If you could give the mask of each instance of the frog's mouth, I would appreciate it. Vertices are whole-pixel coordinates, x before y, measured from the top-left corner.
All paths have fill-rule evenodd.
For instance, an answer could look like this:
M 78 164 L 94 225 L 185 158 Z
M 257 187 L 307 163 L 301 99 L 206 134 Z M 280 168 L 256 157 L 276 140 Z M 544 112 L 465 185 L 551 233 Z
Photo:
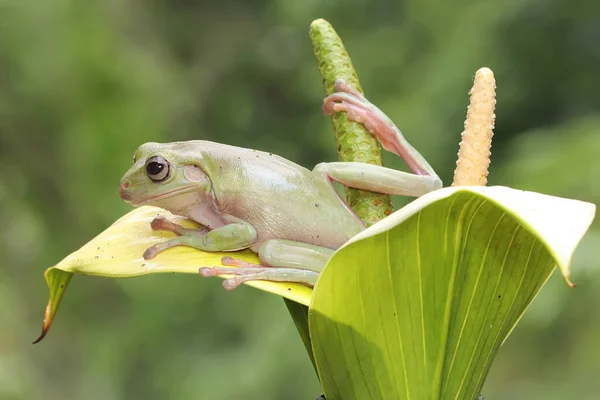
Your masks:
M 135 197 L 132 193 L 127 191 L 127 188 L 122 185 L 120 185 L 119 189 L 121 198 L 131 205 L 135 206 L 139 206 L 158 201 L 165 198 L 191 191 L 197 187 L 197 185 L 190 185 L 182 187 L 165 192 L 152 196 L 145 198 L 140 199 Z

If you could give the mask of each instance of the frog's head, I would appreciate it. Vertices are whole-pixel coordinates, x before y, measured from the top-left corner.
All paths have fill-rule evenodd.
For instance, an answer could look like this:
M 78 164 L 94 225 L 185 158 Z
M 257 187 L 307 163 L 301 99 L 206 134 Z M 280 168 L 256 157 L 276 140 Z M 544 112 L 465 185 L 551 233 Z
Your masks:
M 197 161 L 190 157 L 189 152 L 182 151 L 182 143 L 170 143 L 166 144 L 154 143 L 145 143 L 137 149 L 134 155 L 134 164 L 121 179 L 119 189 L 121 197 L 128 203 L 135 206 L 148 205 L 154 205 L 170 210 L 177 209 L 184 205 L 190 205 L 199 200 L 202 194 L 211 193 L 211 184 L 210 180 Z

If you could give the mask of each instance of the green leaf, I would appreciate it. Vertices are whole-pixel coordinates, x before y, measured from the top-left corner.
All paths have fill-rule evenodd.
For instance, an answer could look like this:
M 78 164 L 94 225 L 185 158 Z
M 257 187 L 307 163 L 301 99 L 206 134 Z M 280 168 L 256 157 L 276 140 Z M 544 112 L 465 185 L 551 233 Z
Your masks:
M 172 248 L 162 252 L 152 260 L 146 260 L 141 256 L 148 247 L 175 236 L 171 232 L 153 231 L 150 226 L 152 219 L 161 214 L 171 221 L 187 227 L 198 227 L 199 225 L 183 217 L 174 215 L 160 208 L 146 206 L 138 208 L 122 217 L 107 229 L 82 247 L 45 272 L 50 294 L 45 314 L 42 333 L 36 342 L 40 341 L 45 336 L 53 321 L 58 307 L 73 273 L 118 278 L 133 277 L 150 274 L 165 273 L 185 273 L 198 275 L 198 269 L 201 267 L 221 265 L 221 258 L 226 255 L 254 263 L 260 263 L 256 254 L 248 250 L 233 253 L 205 252 L 185 246 Z M 275 294 L 305 305 L 309 304 L 312 289 L 301 284 L 260 281 L 253 281 L 245 284 Z M 204 278 L 198 276 L 199 284 Z
M 327 399 L 476 399 L 494 357 L 501 345 L 557 265 L 568 280 L 572 253 L 593 219 L 595 208 L 592 204 L 500 187 L 459 187 L 441 189 L 424 196 L 358 235 L 333 256 L 321 275 L 314 290 L 309 315 L 309 324 L 316 364 Z
M 313 354 L 312 345 L 308 323 L 308 307 L 305 305 L 288 299 L 284 299 L 287 308 L 292 318 L 309 357 L 318 376 L 318 374 Z

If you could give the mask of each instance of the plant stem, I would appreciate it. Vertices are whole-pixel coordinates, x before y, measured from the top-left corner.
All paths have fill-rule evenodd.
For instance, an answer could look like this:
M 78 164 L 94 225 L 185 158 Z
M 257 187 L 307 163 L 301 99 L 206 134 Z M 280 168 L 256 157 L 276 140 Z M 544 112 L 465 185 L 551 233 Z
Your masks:
M 357 75 L 353 67 L 349 56 L 341 40 L 329 22 L 322 19 L 318 19 L 312 22 L 309 33 L 322 78 L 326 96 L 332 94 L 334 90 L 334 83 L 336 79 L 343 79 L 356 89 L 362 92 Z M 354 161 L 382 165 L 381 152 L 377 141 L 362 124 L 349 121 L 345 113 L 338 113 L 332 117 L 337 143 L 338 154 L 341 161 Z M 367 227 L 388 216 L 393 210 L 391 196 L 350 188 L 345 188 L 348 204 Z M 315 370 L 318 374 L 312 350 L 308 326 L 308 308 L 300 304 L 285 299 L 286 305 L 295 323 Z
M 362 92 L 357 75 L 354 69 L 350 58 L 341 40 L 329 22 L 322 19 L 317 19 L 310 25 L 310 36 L 316 58 L 318 62 L 326 96 L 334 93 L 334 83 L 336 79 L 343 79 L 358 91 Z M 334 131 L 336 136 L 338 153 L 340 161 L 350 161 L 363 162 L 382 166 L 381 152 L 376 138 L 361 124 L 348 120 L 345 113 L 338 113 L 332 116 Z M 390 214 L 393 210 L 391 196 L 350 188 L 345 188 L 348 204 L 367 226 L 372 225 Z

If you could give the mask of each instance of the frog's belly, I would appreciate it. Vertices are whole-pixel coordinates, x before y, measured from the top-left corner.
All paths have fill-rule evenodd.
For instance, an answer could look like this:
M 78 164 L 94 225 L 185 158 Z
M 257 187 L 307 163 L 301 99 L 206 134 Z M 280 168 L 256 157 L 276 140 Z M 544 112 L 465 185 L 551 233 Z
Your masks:
M 313 212 L 309 209 L 305 212 L 291 215 L 287 213 L 286 219 L 273 219 L 271 214 L 267 220 L 263 218 L 244 218 L 256 228 L 259 240 L 250 248 L 256 253 L 264 241 L 272 239 L 281 239 L 295 241 L 335 249 L 339 248 L 352 237 L 364 229 L 362 225 L 355 216 L 344 209 L 333 212 Z

